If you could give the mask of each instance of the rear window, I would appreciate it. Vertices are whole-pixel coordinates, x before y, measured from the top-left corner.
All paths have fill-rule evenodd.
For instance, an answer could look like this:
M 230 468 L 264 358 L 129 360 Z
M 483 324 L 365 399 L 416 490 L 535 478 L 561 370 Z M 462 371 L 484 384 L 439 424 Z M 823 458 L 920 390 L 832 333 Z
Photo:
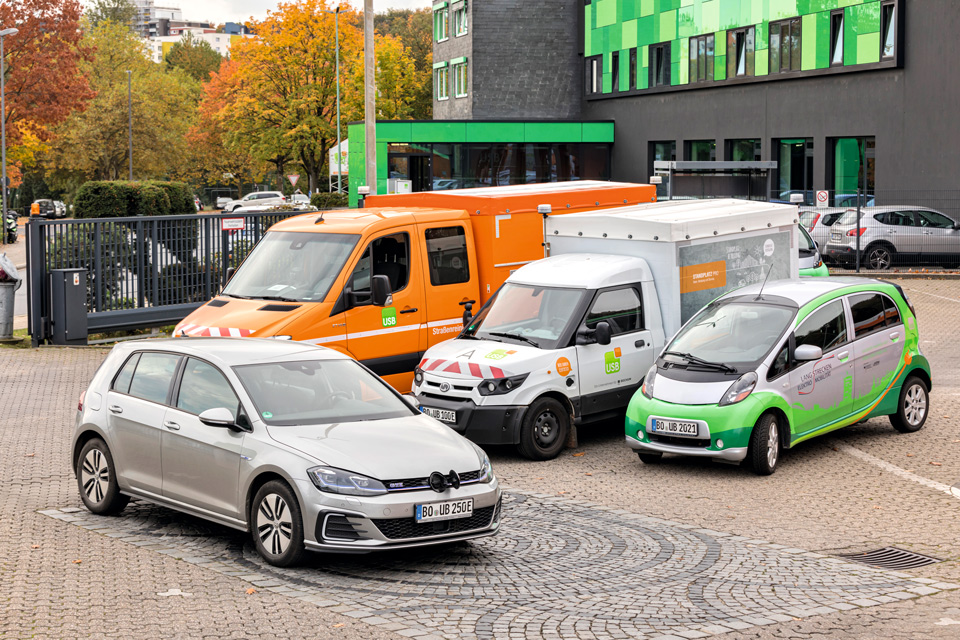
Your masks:
M 850 304 L 856 338 L 860 338 L 884 329 L 886 325 L 886 319 L 884 305 L 881 295 L 877 293 L 868 293 L 850 296 Z

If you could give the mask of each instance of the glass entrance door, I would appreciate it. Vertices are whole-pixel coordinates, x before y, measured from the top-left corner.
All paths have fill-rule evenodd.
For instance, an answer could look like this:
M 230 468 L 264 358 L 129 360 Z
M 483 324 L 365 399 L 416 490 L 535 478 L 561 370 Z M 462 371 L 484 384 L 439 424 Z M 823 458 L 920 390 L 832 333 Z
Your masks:
M 432 180 L 431 157 L 425 154 L 398 154 L 390 153 L 388 157 L 388 172 L 389 178 L 405 179 L 412 181 L 412 192 L 432 191 Z

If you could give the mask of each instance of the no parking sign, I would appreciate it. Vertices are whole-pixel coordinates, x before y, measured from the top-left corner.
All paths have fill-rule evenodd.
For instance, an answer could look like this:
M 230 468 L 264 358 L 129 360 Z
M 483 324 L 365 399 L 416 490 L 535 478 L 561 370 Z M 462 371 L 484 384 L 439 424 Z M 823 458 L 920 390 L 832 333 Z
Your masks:
M 828 207 L 829 194 L 828 191 L 822 190 L 816 192 L 816 199 L 817 207 L 822 208 Z

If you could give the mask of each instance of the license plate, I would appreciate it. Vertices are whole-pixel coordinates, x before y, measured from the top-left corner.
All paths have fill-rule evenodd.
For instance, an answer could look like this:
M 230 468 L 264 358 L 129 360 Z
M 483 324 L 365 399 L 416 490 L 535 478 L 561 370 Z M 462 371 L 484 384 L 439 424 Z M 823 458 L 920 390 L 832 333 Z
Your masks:
M 417 522 L 424 522 L 439 521 L 463 518 L 472 516 L 473 510 L 473 499 L 463 499 L 450 501 L 425 504 L 419 504 L 415 506 L 415 513 Z
M 427 407 L 423 407 L 422 410 L 427 415 L 443 422 L 455 424 L 456 422 L 456 412 L 451 410 L 445 410 Z
M 653 432 L 669 435 L 692 437 L 696 437 L 699 433 L 698 428 L 698 424 L 694 422 L 687 422 L 656 419 L 653 423 Z
M 831 236 L 832 240 L 838 241 L 842 241 L 843 236 L 839 233 L 832 233 Z

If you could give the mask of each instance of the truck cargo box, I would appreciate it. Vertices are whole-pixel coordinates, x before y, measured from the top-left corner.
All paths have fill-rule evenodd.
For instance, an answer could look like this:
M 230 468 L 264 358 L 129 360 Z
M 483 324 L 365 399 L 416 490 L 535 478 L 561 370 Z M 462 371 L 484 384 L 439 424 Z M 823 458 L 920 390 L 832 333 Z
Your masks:
M 658 202 L 611 209 L 587 215 L 579 214 L 549 217 L 545 225 L 549 255 L 576 253 L 622 254 L 644 258 L 648 262 L 657 284 L 665 334 L 671 336 L 704 305 L 729 290 L 761 281 L 769 274 L 769 280 L 796 278 L 799 272 L 797 210 L 794 206 L 733 199 Z

